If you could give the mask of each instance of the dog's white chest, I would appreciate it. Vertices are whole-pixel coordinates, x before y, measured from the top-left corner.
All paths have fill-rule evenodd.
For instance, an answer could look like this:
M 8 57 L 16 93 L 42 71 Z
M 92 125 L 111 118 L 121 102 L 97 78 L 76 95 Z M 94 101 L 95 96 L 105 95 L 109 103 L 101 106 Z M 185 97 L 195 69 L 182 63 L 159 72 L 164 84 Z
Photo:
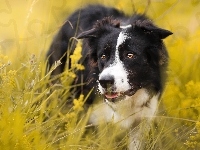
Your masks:
M 115 123 L 123 128 L 128 129 L 134 125 L 135 123 L 139 123 L 143 118 L 151 119 L 156 111 L 159 94 L 152 97 L 151 98 L 145 89 L 139 89 L 133 96 L 129 97 L 126 98 L 126 99 L 116 103 L 109 102 L 101 104 L 99 104 L 95 106 L 92 112 L 90 119 L 90 123 L 97 125 L 101 123 L 102 122 L 111 122 Z M 148 107 L 144 105 L 148 102 Z

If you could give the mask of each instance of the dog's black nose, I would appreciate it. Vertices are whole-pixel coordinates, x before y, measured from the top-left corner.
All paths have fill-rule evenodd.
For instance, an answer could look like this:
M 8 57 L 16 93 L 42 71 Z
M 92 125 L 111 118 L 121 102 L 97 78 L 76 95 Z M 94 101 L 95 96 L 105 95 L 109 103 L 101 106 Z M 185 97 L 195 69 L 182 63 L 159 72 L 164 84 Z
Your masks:
M 108 88 L 111 87 L 114 83 L 114 77 L 112 76 L 105 76 L 101 78 L 100 77 L 99 81 L 100 85 L 104 88 Z

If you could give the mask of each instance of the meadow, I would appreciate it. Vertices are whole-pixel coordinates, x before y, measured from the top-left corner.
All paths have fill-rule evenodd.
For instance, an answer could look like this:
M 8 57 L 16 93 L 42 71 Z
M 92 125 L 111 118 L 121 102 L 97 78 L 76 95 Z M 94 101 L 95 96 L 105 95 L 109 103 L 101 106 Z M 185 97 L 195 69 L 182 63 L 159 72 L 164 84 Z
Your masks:
M 104 0 L 59 0 L 55 1 L 51 0 L 20 0 L 16 1 L 8 0 L 1 0 L 0 7 L 0 150 L 53 150 L 57 149 L 62 150 L 88 150 L 92 149 L 97 150 L 119 150 L 125 148 L 127 141 L 127 136 L 120 140 L 115 137 L 121 137 L 125 133 L 121 133 L 119 129 L 115 128 L 112 124 L 108 124 L 97 127 L 87 124 L 90 109 L 86 114 L 84 110 L 84 103 L 88 96 L 80 95 L 79 99 L 74 99 L 74 94 L 69 90 L 72 88 L 71 83 L 76 76 L 74 71 L 85 68 L 77 62 L 81 56 L 81 42 L 77 46 L 75 52 L 71 57 L 73 60 L 72 68 L 66 71 L 60 75 L 61 83 L 50 86 L 50 73 L 59 63 L 55 64 L 49 73 L 46 73 L 46 67 L 45 56 L 52 40 L 68 16 L 77 8 L 83 7 L 88 4 L 94 4 L 98 3 L 115 7 L 123 11 L 129 16 L 135 12 L 145 13 L 159 26 L 173 32 L 173 35 L 164 40 L 170 56 L 170 61 L 168 71 L 168 78 L 163 96 L 160 101 L 156 116 L 148 139 L 146 142 L 146 150 L 196 150 L 200 149 L 200 0 L 194 0 Z

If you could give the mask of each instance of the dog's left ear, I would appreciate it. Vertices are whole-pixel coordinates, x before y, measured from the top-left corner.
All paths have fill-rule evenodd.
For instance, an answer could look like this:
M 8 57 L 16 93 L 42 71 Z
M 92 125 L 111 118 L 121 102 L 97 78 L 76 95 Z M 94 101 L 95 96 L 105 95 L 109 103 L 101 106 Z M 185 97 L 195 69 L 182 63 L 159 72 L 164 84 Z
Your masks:
M 145 20 L 141 21 L 142 20 L 138 20 L 135 22 L 135 26 L 140 28 L 141 29 L 146 33 L 156 35 L 161 39 L 163 39 L 167 37 L 172 34 L 173 34 L 172 32 L 161 28 L 157 27 L 149 20 Z

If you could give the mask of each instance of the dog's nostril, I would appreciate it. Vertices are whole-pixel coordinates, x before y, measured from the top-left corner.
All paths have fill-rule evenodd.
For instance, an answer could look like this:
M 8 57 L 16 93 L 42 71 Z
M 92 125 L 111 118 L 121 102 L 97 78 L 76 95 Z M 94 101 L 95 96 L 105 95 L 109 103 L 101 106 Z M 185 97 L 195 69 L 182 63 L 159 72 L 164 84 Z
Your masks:
M 104 88 L 108 88 L 112 86 L 114 83 L 114 77 L 112 76 L 106 76 L 99 79 L 99 81 L 100 85 Z

